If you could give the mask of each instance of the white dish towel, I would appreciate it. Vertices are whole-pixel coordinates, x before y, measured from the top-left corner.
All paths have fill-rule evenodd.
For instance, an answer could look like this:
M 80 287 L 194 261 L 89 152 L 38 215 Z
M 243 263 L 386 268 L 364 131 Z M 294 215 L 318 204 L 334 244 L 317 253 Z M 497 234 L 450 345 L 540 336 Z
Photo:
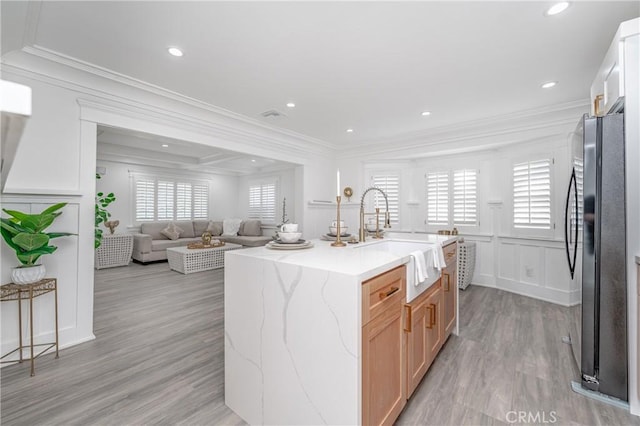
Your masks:
M 444 254 L 442 246 L 438 245 L 437 244 L 435 248 L 433 251 L 433 259 L 434 267 L 439 270 L 443 269 L 446 265 Z
M 417 250 L 410 253 L 415 262 L 415 280 L 414 285 L 418 285 L 426 280 L 428 276 L 424 252 L 420 251 L 421 250 Z

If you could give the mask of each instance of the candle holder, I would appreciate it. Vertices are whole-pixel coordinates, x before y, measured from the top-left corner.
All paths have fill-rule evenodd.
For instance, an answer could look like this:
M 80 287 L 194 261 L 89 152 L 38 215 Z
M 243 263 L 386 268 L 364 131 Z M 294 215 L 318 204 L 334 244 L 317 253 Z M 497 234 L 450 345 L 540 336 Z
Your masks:
M 336 235 L 336 239 L 332 244 L 331 242 L 331 246 L 336 247 L 343 247 L 347 245 L 341 240 L 340 214 L 341 195 L 336 197 L 337 205 L 337 222 L 336 226 L 337 230 Z

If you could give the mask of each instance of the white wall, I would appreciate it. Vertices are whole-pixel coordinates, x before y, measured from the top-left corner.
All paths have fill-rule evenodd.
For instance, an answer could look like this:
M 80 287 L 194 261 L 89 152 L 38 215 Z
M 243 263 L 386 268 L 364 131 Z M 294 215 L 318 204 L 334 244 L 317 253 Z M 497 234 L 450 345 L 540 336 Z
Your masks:
M 394 154 L 389 148 L 384 155 L 359 156 L 358 160 L 347 158 L 339 162 L 345 185 L 353 184 L 357 204 L 364 189 L 369 186 L 368 176 L 378 171 L 397 171 L 401 176 L 400 224 L 393 231 L 416 232 L 435 232 L 439 229 L 450 229 L 454 226 L 430 226 L 426 224 L 425 175 L 429 171 L 471 168 L 478 170 L 479 227 L 457 227 L 461 235 L 468 241 L 476 241 L 477 251 L 473 284 L 498 288 L 564 305 L 571 305 L 579 302 L 580 292 L 576 280 L 571 279 L 567 264 L 564 243 L 564 210 L 566 193 L 570 175 L 569 138 L 581 115 L 589 107 L 585 105 L 564 113 L 561 121 L 553 115 L 542 117 L 533 125 L 517 128 L 510 132 L 506 144 L 501 141 L 505 132 L 496 130 L 493 139 L 487 130 L 466 129 L 446 135 L 447 140 L 467 140 L 470 147 L 477 145 L 472 152 L 451 153 L 441 147 L 434 150 L 435 143 L 426 143 L 422 146 L 416 145 L 409 159 L 393 160 Z M 552 221 L 556 227 L 545 231 L 514 228 L 512 224 L 512 168 L 515 163 L 542 158 L 553 158 L 552 177 Z M 356 232 L 359 222 L 358 207 L 342 209 L 348 226 Z M 405 158 L 401 144 L 396 156 Z
M 131 175 L 137 173 L 170 177 L 182 177 L 202 181 L 206 181 L 209 185 L 209 218 L 214 219 L 221 219 L 231 217 L 243 217 L 238 210 L 239 188 L 239 178 L 235 176 L 223 175 L 192 173 L 179 170 L 170 170 L 159 168 L 127 164 L 110 161 L 98 160 L 96 165 L 106 167 L 106 174 L 96 181 L 96 191 L 107 194 L 113 192 L 117 200 L 106 208 L 112 215 L 110 220 L 120 220 L 120 226 L 117 232 L 123 232 L 129 227 L 136 227 L 140 225 L 134 218 L 135 203 Z
M 8 78 L 31 87 L 33 95 L 33 115 L 26 123 L 13 166 L 7 180 L 2 199 L 3 208 L 12 208 L 27 212 L 39 212 L 48 206 L 60 202 L 68 202 L 62 214 L 50 229 L 76 233 L 77 236 L 56 239 L 53 243 L 59 248 L 56 252 L 41 258 L 47 270 L 47 276 L 58 278 L 58 294 L 60 345 L 64 347 L 93 339 L 93 241 L 95 170 L 96 146 L 83 146 L 81 142 L 83 135 L 97 131 L 94 123 L 80 123 L 77 93 L 20 76 L 4 75 Z M 52 295 L 39 297 L 34 307 L 34 335 L 36 339 L 50 340 L 54 333 L 54 307 Z M 3 354 L 17 345 L 17 313 L 13 304 L 3 303 L 1 315 L 2 332 L 1 343 Z M 0 247 L 1 255 L 1 279 L 3 283 L 11 282 L 11 269 L 18 264 L 13 251 L 3 243 Z M 24 331 L 28 326 L 28 321 L 23 321 Z M 81 161 L 82 156 L 90 161 Z
M 293 196 L 296 200 L 324 197 L 330 189 L 331 170 L 335 170 L 333 152 L 330 145 L 288 132 L 281 132 L 268 126 L 142 83 L 100 70 L 93 70 L 85 64 L 76 64 L 66 58 L 42 57 L 32 52 L 16 52 L 3 59 L 3 79 L 23 84 L 33 89 L 33 115 L 27 122 L 2 197 L 2 205 L 28 211 L 62 201 L 70 203 L 59 226 L 78 235 L 59 242 L 59 251 L 42 259 L 50 274 L 59 278 L 60 343 L 62 347 L 73 345 L 93 338 L 94 230 L 94 209 L 97 131 L 98 124 L 149 133 L 299 164 L 294 173 Z M 215 178 L 211 191 L 225 200 L 212 205 L 212 215 L 238 216 L 237 179 Z M 3 354 L 14 345 L 18 333 L 16 312 L 3 303 L 1 315 L 2 333 L 0 344 Z M 11 268 L 18 264 L 4 242 L 1 247 L 1 282 L 10 282 Z M 100 184 L 110 191 L 125 191 L 124 175 L 111 170 Z M 53 323 L 47 319 L 34 324 L 35 337 L 50 336 L 54 329 Z M 301 200 L 292 210 L 298 222 L 304 225 L 310 214 Z M 130 209 L 125 204 L 126 197 L 120 197 L 113 210 L 115 219 Z M 53 305 L 40 309 L 39 304 L 52 303 L 44 297 L 36 305 L 43 318 L 48 318 L 53 311 Z M 321 182 L 329 182 L 325 189 Z

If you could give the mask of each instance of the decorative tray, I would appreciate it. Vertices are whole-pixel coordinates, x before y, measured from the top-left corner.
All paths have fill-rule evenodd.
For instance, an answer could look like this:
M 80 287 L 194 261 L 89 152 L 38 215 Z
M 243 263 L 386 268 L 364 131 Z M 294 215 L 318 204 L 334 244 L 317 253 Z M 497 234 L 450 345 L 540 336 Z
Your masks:
M 201 249 L 212 248 L 221 247 L 225 245 L 224 241 L 219 242 L 221 243 L 215 244 L 206 245 L 202 243 L 191 243 L 187 245 L 188 250 L 189 249 Z
M 307 241 L 301 240 L 304 242 L 292 243 L 279 243 L 275 241 L 268 242 L 265 247 L 269 249 L 282 250 L 291 250 L 304 249 L 313 247 L 313 243 L 311 241 Z

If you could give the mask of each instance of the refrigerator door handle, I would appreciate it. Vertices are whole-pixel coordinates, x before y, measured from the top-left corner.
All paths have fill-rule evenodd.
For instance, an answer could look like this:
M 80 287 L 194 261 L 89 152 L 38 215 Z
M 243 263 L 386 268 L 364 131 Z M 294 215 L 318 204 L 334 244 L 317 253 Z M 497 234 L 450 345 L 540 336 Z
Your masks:
M 573 168 L 568 188 L 566 201 L 565 206 L 564 226 L 565 236 L 565 248 L 571 277 L 573 280 L 575 270 L 576 250 L 574 250 L 574 255 L 572 260 L 571 255 L 569 249 L 569 244 L 570 232 L 568 222 L 569 224 L 570 214 L 569 209 L 571 197 L 572 187 L 574 188 L 574 196 L 576 201 L 575 208 L 577 208 L 577 190 L 576 181 L 575 168 Z M 574 248 L 577 248 L 577 236 L 574 244 Z M 576 213 L 576 227 L 577 225 L 577 211 Z

